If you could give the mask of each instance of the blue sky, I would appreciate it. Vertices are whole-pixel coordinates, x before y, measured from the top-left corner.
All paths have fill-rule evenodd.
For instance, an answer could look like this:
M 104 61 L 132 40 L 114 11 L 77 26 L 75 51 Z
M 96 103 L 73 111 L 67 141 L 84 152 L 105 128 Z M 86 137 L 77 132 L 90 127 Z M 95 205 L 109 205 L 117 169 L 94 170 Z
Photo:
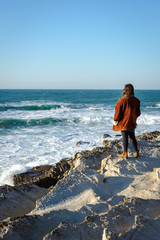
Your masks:
M 0 88 L 20 88 L 64 89 L 121 89 L 125 83 L 132 83 L 138 89 L 160 89 L 160 0 L 42 0 L 0 0 Z

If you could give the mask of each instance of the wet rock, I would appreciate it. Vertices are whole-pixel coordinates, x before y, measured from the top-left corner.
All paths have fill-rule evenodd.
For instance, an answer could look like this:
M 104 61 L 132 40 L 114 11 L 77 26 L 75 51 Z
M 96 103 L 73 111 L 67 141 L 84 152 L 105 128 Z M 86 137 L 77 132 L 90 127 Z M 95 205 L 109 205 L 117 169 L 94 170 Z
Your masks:
M 89 144 L 89 142 L 82 141 L 78 141 L 76 144 L 76 146 L 87 144 Z
M 55 185 L 57 182 L 58 181 L 64 177 L 73 166 L 72 161 L 70 160 L 68 161 L 64 159 L 62 159 L 62 160 L 55 165 L 56 166 L 50 165 L 44 165 L 35 167 L 27 171 L 27 172 L 15 175 L 14 176 L 14 185 L 19 185 L 24 184 L 33 183 L 39 186 L 39 187 L 48 188 Z
M 112 137 L 108 134 L 105 134 L 104 133 L 103 138 L 105 138 Z
M 138 140 L 150 140 L 148 141 L 152 140 L 156 140 L 156 138 L 160 136 L 160 131 L 152 131 L 154 132 L 144 133 L 138 136 L 137 137 Z
M 110 141 L 108 140 L 103 140 L 102 144 L 105 146 L 108 146 L 110 143 Z

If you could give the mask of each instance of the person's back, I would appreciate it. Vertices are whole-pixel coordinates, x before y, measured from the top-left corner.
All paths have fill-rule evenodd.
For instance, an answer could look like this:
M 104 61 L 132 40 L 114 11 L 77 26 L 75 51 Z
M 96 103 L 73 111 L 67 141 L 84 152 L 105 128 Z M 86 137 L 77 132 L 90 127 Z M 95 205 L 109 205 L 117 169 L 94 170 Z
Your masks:
M 118 121 L 118 125 L 114 125 L 113 128 L 114 131 L 121 131 L 131 129 L 135 129 L 136 127 L 136 122 L 137 118 L 140 114 L 140 102 L 137 97 L 131 96 L 123 96 L 117 103 L 115 109 L 115 113 L 114 120 L 117 121 Z
M 122 96 L 122 97 L 117 103 L 115 107 L 115 112 L 113 124 L 113 130 L 116 131 L 121 131 L 123 140 L 124 152 L 119 156 L 122 157 L 128 157 L 128 136 L 130 137 L 133 147 L 135 151 L 135 157 L 139 157 L 139 151 L 137 147 L 137 142 L 135 137 L 135 133 L 134 131 L 136 127 L 136 122 L 137 118 L 141 115 L 140 108 L 140 103 L 139 99 L 134 96 L 134 87 L 130 84 L 126 84 Z

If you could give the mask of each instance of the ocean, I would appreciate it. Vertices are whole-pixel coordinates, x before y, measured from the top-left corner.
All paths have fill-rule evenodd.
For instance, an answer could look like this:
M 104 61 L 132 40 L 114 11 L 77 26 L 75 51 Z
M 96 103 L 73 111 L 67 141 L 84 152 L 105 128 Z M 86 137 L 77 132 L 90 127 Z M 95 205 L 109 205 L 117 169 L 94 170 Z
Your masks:
M 112 124 L 114 113 L 115 104 L 121 96 L 122 90 L 0 90 L 0 185 L 6 184 L 13 185 L 12 178 L 14 174 L 23 172 L 37 165 L 50 164 L 54 164 L 63 158 L 69 158 L 76 152 L 84 150 L 90 150 L 96 146 L 102 146 L 103 136 L 106 133 L 110 135 L 110 139 L 114 139 L 116 134 L 121 132 L 112 132 Z M 146 132 L 160 130 L 160 90 L 136 90 L 135 95 L 141 102 L 141 116 L 138 118 L 136 131 L 136 135 Z M 82 144 L 76 145 L 80 140 Z

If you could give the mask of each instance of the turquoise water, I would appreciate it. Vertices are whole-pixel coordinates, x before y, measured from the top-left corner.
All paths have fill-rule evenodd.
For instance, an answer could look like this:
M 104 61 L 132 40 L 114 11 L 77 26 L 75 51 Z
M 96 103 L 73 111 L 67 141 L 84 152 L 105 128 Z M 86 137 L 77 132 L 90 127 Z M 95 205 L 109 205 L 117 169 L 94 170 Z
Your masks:
M 103 133 L 109 133 L 113 139 L 116 133 L 112 131 L 112 121 L 114 114 L 114 108 L 116 103 L 121 96 L 122 90 L 0 90 L 0 144 L 1 148 L 0 163 L 0 184 L 8 183 L 12 185 L 12 174 L 24 171 L 34 166 L 42 164 L 54 164 L 62 158 L 70 158 L 75 152 L 87 149 L 91 149 L 95 146 L 102 146 Z M 156 130 L 160 130 L 160 90 L 136 90 L 135 95 L 141 100 L 141 108 L 142 114 L 137 121 L 138 125 L 136 130 L 136 134 Z M 76 146 L 76 141 L 84 141 L 84 145 Z

